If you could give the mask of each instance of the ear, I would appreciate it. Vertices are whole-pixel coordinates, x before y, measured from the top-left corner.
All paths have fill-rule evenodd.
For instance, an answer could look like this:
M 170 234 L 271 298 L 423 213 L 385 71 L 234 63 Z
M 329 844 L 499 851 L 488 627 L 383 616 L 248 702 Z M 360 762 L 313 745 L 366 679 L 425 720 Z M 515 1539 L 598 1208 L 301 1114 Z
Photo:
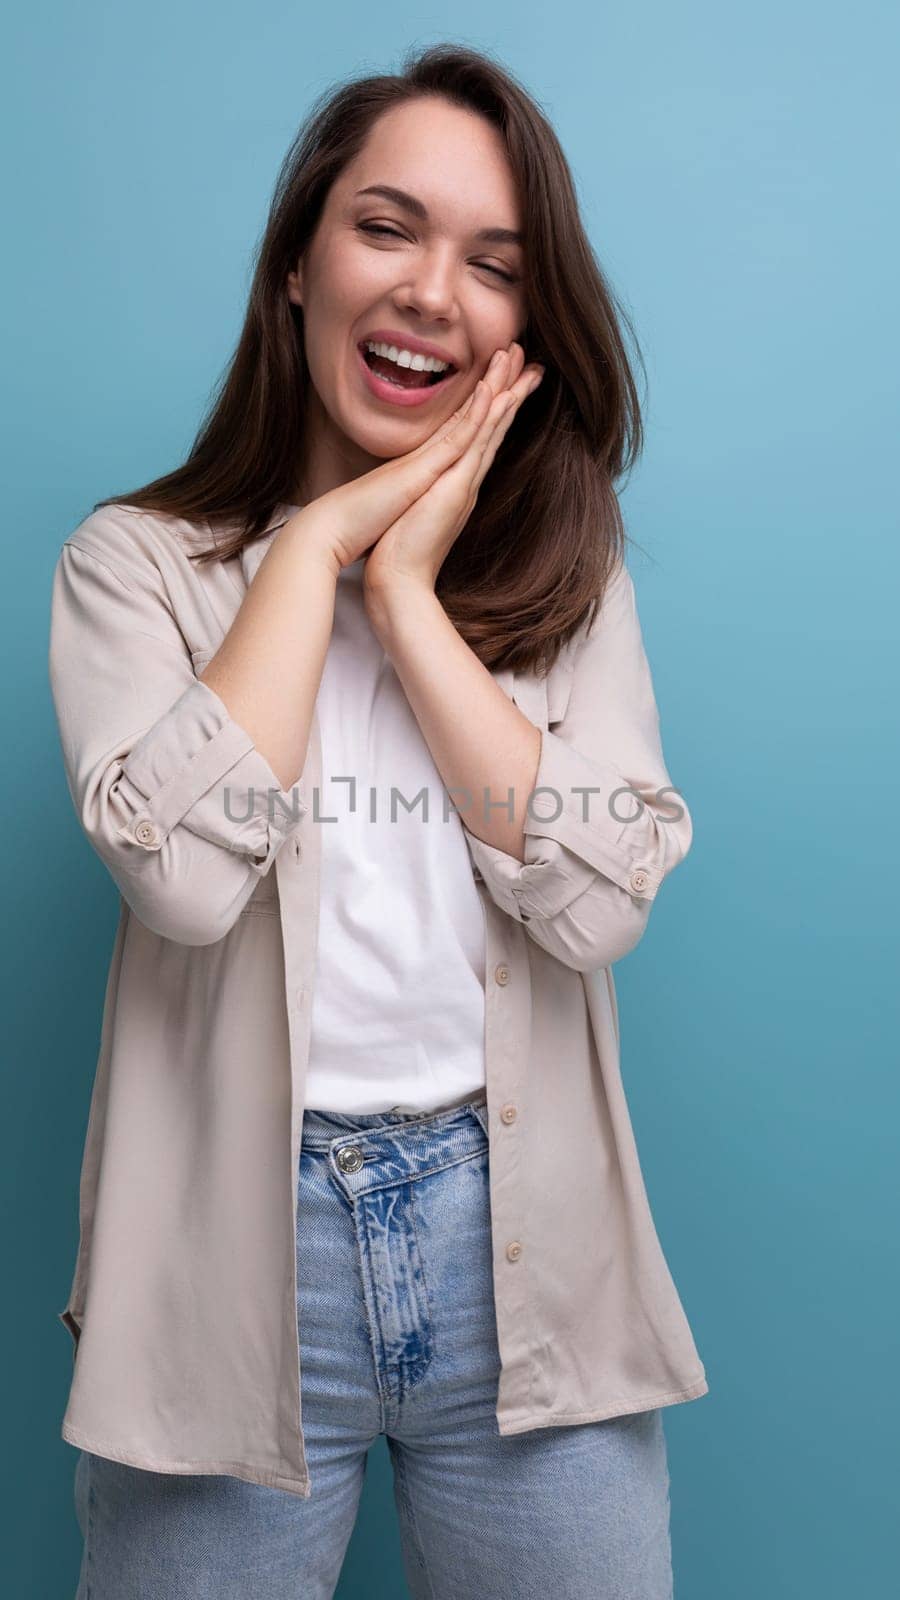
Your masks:
M 288 297 L 291 302 L 302 307 L 303 299 L 302 276 L 302 257 L 298 262 L 296 270 L 288 274 L 287 279 Z

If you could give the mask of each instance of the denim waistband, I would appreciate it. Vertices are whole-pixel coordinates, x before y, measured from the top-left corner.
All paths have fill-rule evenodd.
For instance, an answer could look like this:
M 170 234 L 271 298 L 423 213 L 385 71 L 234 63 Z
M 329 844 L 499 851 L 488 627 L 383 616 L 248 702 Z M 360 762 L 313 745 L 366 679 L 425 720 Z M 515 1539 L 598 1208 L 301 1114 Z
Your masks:
M 371 1113 L 342 1113 L 312 1108 L 305 1108 L 302 1132 L 302 1145 L 308 1148 L 326 1149 L 333 1140 L 350 1132 L 365 1132 L 393 1126 L 413 1125 L 418 1128 L 437 1132 L 469 1113 L 475 1106 L 486 1108 L 486 1090 L 483 1089 L 457 1103 L 434 1110 L 402 1110 L 395 1108 L 387 1111 Z

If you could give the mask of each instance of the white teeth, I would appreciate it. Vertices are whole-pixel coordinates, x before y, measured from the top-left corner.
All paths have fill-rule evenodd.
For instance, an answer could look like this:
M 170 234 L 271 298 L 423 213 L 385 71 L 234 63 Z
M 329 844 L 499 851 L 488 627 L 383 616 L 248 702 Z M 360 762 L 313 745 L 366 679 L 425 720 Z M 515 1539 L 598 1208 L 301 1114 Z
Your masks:
M 431 356 L 426 356 L 386 344 L 366 341 L 364 349 L 393 362 L 400 366 L 417 371 L 442 372 L 448 369 L 450 364 Z

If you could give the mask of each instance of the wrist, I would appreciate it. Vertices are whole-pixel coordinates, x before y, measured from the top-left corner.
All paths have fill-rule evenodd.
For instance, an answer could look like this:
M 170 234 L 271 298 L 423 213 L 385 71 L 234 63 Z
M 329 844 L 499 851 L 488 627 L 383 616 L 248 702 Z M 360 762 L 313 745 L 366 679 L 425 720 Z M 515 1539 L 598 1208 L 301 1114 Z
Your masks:
M 278 537 L 278 542 L 283 541 L 299 560 L 325 570 L 336 581 L 344 564 L 335 535 L 334 519 L 319 510 L 315 503 L 303 508 L 287 520 Z
M 369 583 L 364 580 L 363 587 L 364 605 L 369 622 L 383 646 L 387 648 L 389 640 L 405 625 L 413 625 L 418 616 L 441 605 L 433 587 L 423 580 L 404 577 L 386 581 L 382 579 Z

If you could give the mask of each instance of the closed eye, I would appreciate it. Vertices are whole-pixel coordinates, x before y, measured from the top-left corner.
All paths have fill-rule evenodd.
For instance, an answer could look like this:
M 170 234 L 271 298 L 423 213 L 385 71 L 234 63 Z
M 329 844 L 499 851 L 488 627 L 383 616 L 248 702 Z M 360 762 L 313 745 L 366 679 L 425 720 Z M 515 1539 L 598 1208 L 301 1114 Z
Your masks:
M 360 231 L 373 234 L 386 235 L 402 239 L 403 235 L 396 230 L 380 224 L 358 224 Z M 513 283 L 517 281 L 514 276 L 488 263 L 475 263 L 483 269 L 492 273 L 508 283 Z

